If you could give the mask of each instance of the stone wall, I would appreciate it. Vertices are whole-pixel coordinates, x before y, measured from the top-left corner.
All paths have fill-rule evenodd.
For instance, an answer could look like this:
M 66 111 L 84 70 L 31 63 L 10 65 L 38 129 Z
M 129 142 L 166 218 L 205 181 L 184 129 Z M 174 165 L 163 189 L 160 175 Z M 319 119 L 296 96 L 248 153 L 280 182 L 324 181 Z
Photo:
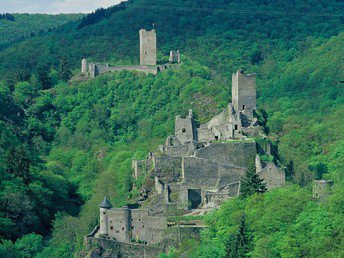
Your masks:
M 328 181 L 324 180 L 315 180 L 313 184 L 313 198 L 315 198 L 321 201 L 324 201 L 332 192 L 333 181 L 331 180 Z
M 192 116 L 193 115 L 189 116 L 185 118 L 181 118 L 180 116 L 176 116 L 175 121 L 175 135 L 181 144 L 184 144 L 193 141 L 197 140 L 196 129 Z
M 130 234 L 130 228 L 131 216 L 129 208 L 114 208 L 106 210 L 108 222 L 108 237 L 115 240 L 122 242 L 130 242 L 131 237 Z M 100 227 L 102 227 L 102 221 L 99 223 L 101 223 Z
M 183 162 L 183 168 L 182 172 L 183 176 L 183 183 L 185 184 L 190 188 L 195 188 L 193 189 L 202 188 L 213 188 L 213 189 L 221 187 L 240 180 L 243 175 L 245 170 L 243 168 L 235 167 L 231 165 L 227 165 L 206 159 L 195 157 L 184 157 Z
M 269 162 L 271 163 L 268 163 L 266 167 L 265 167 L 259 172 L 258 173 L 260 178 L 265 180 L 264 181 L 268 189 L 271 189 L 282 186 L 285 184 L 285 175 L 284 171 L 283 171 L 274 164 L 274 162 Z
M 145 209 L 135 209 L 131 210 L 127 207 L 121 208 L 101 209 L 101 215 L 100 228 L 107 227 L 107 237 L 116 241 L 129 243 L 133 239 L 143 241 L 145 241 L 150 244 L 157 244 L 163 240 L 163 231 L 167 226 L 167 221 L 166 217 L 152 216 L 149 215 L 149 211 Z M 104 219 L 104 215 L 106 216 Z
M 166 156 L 163 156 L 159 157 L 155 157 L 154 160 L 155 165 L 154 168 L 154 172 L 155 176 L 158 176 L 160 180 L 161 180 L 165 183 L 166 182 L 176 182 L 181 180 L 182 168 L 182 158 L 180 157 Z
M 146 258 L 157 257 L 165 251 L 163 246 L 155 246 L 138 244 L 130 243 L 123 243 L 107 239 L 91 237 L 85 237 L 84 241 L 87 249 L 91 249 L 94 248 L 99 250 L 98 254 L 100 257 L 115 258 L 121 257 L 134 258 L 141 257 Z
M 144 241 L 150 244 L 157 244 L 164 239 L 164 230 L 167 226 L 167 218 L 165 217 L 153 216 L 149 216 L 149 210 L 137 209 L 135 210 L 131 210 L 131 238 L 137 240 Z
M 249 163 L 254 161 L 256 153 L 256 145 L 255 141 L 244 140 L 242 141 L 229 141 L 222 143 L 211 143 L 210 145 L 203 148 L 195 151 L 195 155 L 196 157 L 208 159 L 212 161 L 217 162 L 224 164 L 231 165 L 238 167 L 246 168 Z
M 200 125 L 198 129 L 198 140 L 201 142 L 215 140 L 224 140 L 229 139 L 233 137 L 233 130 L 232 125 L 230 122 L 230 116 L 229 109 L 227 108 L 219 114 L 214 117 L 208 123 Z
M 157 49 L 156 38 L 156 32 L 154 29 L 150 31 L 146 31 L 145 29 L 141 29 L 139 32 L 140 38 L 140 65 L 156 65 L 157 56 L 156 53 Z
M 187 155 L 193 153 L 193 148 L 190 149 L 190 145 L 188 144 L 184 144 L 186 145 L 174 146 L 161 146 L 162 153 L 167 155 L 168 156 L 172 156 L 179 157 Z
M 133 160 L 132 163 L 132 167 L 134 175 L 134 177 L 136 180 L 142 175 L 144 175 L 148 173 L 152 167 L 153 166 L 152 161 L 152 159 L 148 159 L 144 160 Z

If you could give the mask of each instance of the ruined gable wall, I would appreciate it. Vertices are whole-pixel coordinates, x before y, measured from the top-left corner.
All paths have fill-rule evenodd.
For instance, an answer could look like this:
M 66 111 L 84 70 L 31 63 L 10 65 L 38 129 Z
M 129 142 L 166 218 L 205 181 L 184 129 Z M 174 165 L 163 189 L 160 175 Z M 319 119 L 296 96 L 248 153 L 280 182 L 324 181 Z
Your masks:
M 222 112 L 211 119 L 208 123 L 204 124 L 201 125 L 198 129 L 198 139 L 200 142 L 204 141 L 208 141 L 215 140 L 216 135 L 218 140 L 222 140 L 229 139 L 232 135 L 232 127 L 230 123 L 230 113 L 228 107 L 226 109 L 222 111 Z
M 280 169 L 272 162 L 270 162 L 266 167 L 259 172 L 258 173 L 260 178 L 264 180 L 268 189 L 271 189 L 282 186 L 285 184 L 285 172 Z
M 246 168 L 249 163 L 254 161 L 256 153 L 256 143 L 253 141 L 228 141 L 230 142 L 218 143 L 213 143 L 210 145 L 201 149 L 195 151 L 195 156 L 198 157 L 207 159 L 224 164 L 231 165 L 239 167 Z
M 184 119 L 179 116 L 176 116 L 175 121 L 175 135 L 181 144 L 184 144 L 191 141 L 196 140 L 195 130 L 194 126 L 193 119 L 188 117 Z
M 132 163 L 132 168 L 134 172 L 134 178 L 137 179 L 142 175 L 144 175 L 148 173 L 152 167 L 152 159 L 148 159 L 144 160 L 133 160 Z

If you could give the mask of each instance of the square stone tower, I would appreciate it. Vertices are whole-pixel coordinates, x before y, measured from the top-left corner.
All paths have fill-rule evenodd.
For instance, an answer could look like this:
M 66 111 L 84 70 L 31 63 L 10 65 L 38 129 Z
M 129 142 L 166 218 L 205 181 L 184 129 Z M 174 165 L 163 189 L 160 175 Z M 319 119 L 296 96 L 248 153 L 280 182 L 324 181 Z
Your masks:
M 154 29 L 150 31 L 146 31 L 145 29 L 141 29 L 139 32 L 140 38 L 140 65 L 156 65 L 157 63 L 156 58 L 157 60 L 156 51 L 157 47 L 156 40 L 156 32 Z
M 256 74 L 245 74 L 244 70 L 239 70 L 234 74 L 232 76 L 232 103 L 236 112 L 244 111 L 245 109 L 249 111 L 253 111 L 256 107 Z

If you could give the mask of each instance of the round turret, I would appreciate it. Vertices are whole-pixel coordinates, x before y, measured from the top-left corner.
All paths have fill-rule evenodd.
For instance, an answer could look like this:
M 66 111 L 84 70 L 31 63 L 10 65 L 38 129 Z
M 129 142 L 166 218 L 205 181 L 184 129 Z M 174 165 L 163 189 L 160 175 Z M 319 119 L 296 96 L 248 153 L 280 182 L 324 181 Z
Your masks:
M 112 208 L 112 204 L 110 202 L 107 197 L 105 197 L 102 203 L 99 205 L 100 209 L 100 234 L 103 235 L 108 235 L 109 225 L 108 214 L 108 210 Z

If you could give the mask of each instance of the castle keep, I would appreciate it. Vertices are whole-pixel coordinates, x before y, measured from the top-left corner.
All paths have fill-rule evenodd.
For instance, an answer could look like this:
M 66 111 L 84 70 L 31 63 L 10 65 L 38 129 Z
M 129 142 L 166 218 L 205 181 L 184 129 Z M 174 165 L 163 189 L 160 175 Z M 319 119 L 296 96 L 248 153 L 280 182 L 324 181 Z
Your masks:
M 154 29 L 150 31 L 146 31 L 145 29 L 141 29 L 139 32 L 140 38 L 140 65 L 152 65 L 152 66 L 156 65 L 156 52 L 157 48 L 156 39 L 156 32 Z
M 81 73 L 84 75 L 88 75 L 92 78 L 104 73 L 120 71 L 126 70 L 129 71 L 135 71 L 142 72 L 146 74 L 156 74 L 161 71 L 171 68 L 178 68 L 178 63 L 180 63 L 180 52 L 172 50 L 170 53 L 169 63 L 157 65 L 157 37 L 155 29 L 148 31 L 144 29 L 139 30 L 140 50 L 140 65 L 111 66 L 107 63 L 93 63 L 95 62 L 88 63 L 88 59 L 83 59 L 81 63 Z
M 113 208 L 106 197 L 100 206 L 100 229 L 95 231 L 85 239 L 89 241 L 106 241 L 129 244 L 138 243 L 144 243 L 143 250 L 148 246 L 161 249 L 148 249 L 152 256 L 157 256 L 163 247 L 170 246 L 175 238 L 168 233 L 173 228 L 182 226 L 168 222 L 168 216 L 175 214 L 203 214 L 220 205 L 226 200 L 237 196 L 240 192 L 240 182 L 249 166 L 255 165 L 256 172 L 266 183 L 268 190 L 285 184 L 285 173 L 272 161 L 264 162 L 260 156 L 271 156 L 270 146 L 260 146 L 254 138 L 264 139 L 264 135 L 260 132 L 258 122 L 254 115 L 256 107 L 256 74 L 247 74 L 242 70 L 238 70 L 232 77 L 232 102 L 220 113 L 204 124 L 197 125 L 191 109 L 186 117 L 176 116 L 174 134 L 167 137 L 165 142 L 156 153 L 149 153 L 146 160 L 134 160 L 132 166 L 134 179 L 140 179 L 153 180 L 142 191 L 141 198 L 136 202 L 140 209 L 131 209 L 126 206 L 122 208 Z M 202 227 L 196 222 L 186 227 L 189 231 Z M 121 255 L 130 256 L 126 249 L 122 249 L 118 249 Z

